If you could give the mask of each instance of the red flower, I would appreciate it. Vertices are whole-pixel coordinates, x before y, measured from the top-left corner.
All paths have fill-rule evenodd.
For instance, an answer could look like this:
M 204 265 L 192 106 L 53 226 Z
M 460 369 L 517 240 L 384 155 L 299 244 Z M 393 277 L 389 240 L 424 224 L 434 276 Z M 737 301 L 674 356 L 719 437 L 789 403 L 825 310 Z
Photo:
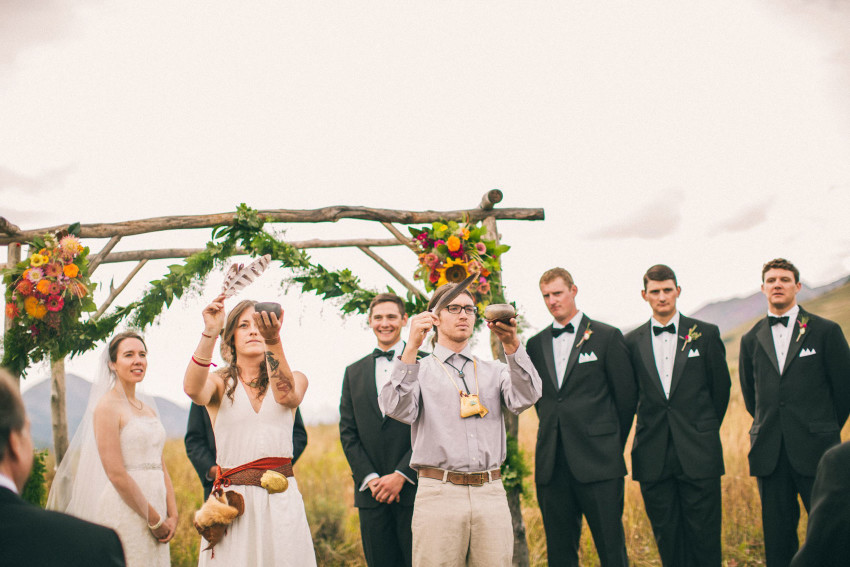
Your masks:
M 56 312 L 61 310 L 64 306 L 64 302 L 63 298 L 57 295 L 52 295 L 47 298 L 46 304 L 48 311 Z
M 10 303 L 12 302 L 6 304 L 5 309 L 5 313 L 7 320 L 11 320 L 15 318 L 19 315 L 19 310 L 16 303 Z
M 63 274 L 63 267 L 60 263 L 53 262 L 45 266 L 45 274 L 47 277 L 56 278 Z
M 31 295 L 33 291 L 33 285 L 30 281 L 26 279 L 21 279 L 23 280 L 19 281 L 16 287 L 17 291 L 24 295 Z
M 434 284 L 438 282 L 440 278 L 440 274 L 436 271 L 432 271 L 429 276 L 429 279 L 430 283 Z
M 61 294 L 62 290 L 62 286 L 57 282 L 51 282 L 49 288 L 48 294 L 51 295 L 57 295 Z

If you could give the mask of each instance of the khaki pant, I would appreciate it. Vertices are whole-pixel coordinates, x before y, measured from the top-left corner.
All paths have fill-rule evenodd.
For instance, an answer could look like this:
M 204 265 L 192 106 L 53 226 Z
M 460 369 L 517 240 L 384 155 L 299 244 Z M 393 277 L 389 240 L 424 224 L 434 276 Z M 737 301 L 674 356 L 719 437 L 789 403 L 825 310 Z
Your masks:
M 412 523 L 413 539 L 413 567 L 510 567 L 512 562 L 513 544 L 513 533 L 512 522 L 505 492 L 500 479 L 480 486 L 459 486 L 428 478 L 419 478 Z

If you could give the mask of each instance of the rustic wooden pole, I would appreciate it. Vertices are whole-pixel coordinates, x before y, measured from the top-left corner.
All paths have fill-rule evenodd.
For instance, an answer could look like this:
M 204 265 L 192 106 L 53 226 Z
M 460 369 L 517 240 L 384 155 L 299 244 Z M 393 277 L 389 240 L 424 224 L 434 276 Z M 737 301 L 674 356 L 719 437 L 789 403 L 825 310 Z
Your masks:
M 125 288 L 132 279 L 149 260 L 141 260 L 119 286 L 118 288 L 110 288 L 110 294 L 107 298 L 101 305 L 92 317 L 94 319 L 99 318 Z
M 413 244 L 411 239 L 407 237 L 400 231 L 391 223 L 385 222 L 380 223 L 390 232 L 395 236 L 398 242 L 406 246 L 411 249 L 414 253 L 418 253 L 417 252 L 416 246 Z
M 410 282 L 400 273 L 382 258 L 367 247 L 363 246 L 358 246 L 358 248 L 374 260 L 386 270 L 411 292 L 426 301 L 428 300 L 427 296 Z
M 21 245 L 18 243 L 12 243 L 7 246 L 7 268 L 13 268 L 21 259 Z M 4 314 L 4 333 L 10 329 L 12 325 L 12 319 Z M 13 374 L 16 380 L 18 386 L 20 389 L 20 376 L 16 374 Z
M 93 257 L 89 263 L 89 274 L 91 275 L 96 269 L 109 255 L 112 250 L 122 238 L 119 236 L 113 236 L 100 252 Z
M 515 488 L 508 492 L 508 502 L 511 513 L 514 536 L 513 566 L 518 567 L 528 567 L 530 564 L 528 548 L 526 538 L 526 529 L 522 515 L 522 510 L 519 490 Z M 503 407 L 503 414 L 507 434 L 517 439 L 519 422 L 518 416 L 507 410 Z M 491 216 L 484 219 L 483 224 L 487 230 L 485 236 L 489 240 L 494 240 L 498 247 L 499 241 L 499 236 L 496 225 L 496 219 Z M 503 346 L 494 333 L 490 333 L 490 344 L 494 359 L 506 362 Z M 501 293 L 501 269 L 491 281 L 497 285 L 492 289 L 497 295 Z M 501 200 L 501 191 L 497 196 L 492 194 L 491 198 Z
M 65 369 L 64 358 L 51 359 L 51 412 L 55 462 L 60 463 L 67 450 L 69 442 L 68 426 L 66 410 L 66 398 Z
M 410 211 L 348 206 L 335 206 L 309 210 L 262 210 L 257 213 L 268 222 L 314 223 L 321 222 L 334 222 L 346 218 L 403 224 L 421 224 L 442 220 L 460 221 L 468 218 L 473 221 L 479 221 L 489 216 L 502 220 L 544 220 L 544 210 L 528 208 L 485 209 L 480 207 L 475 209 L 448 211 Z M 177 229 L 206 228 L 233 224 L 235 212 L 213 214 L 159 217 L 114 223 L 81 224 L 79 236 L 83 238 L 109 238 L 115 236 L 125 236 Z M 68 224 L 30 230 L 21 230 L 10 236 L 0 236 L 0 245 L 12 242 L 24 242 L 48 232 L 54 232 L 68 228 Z

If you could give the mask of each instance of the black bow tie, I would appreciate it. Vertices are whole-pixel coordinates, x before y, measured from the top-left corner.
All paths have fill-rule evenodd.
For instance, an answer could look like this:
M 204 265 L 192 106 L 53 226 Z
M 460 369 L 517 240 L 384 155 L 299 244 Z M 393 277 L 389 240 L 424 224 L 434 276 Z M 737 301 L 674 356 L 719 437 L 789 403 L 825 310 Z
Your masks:
M 771 327 L 777 324 L 780 324 L 787 327 L 789 320 L 789 316 L 783 316 L 779 317 L 773 316 L 768 316 L 769 323 Z
M 657 326 L 653 326 L 653 332 L 656 337 L 666 332 L 668 332 L 675 335 L 675 324 L 670 324 L 664 327 Z
M 552 335 L 555 339 L 564 333 L 574 333 L 575 331 L 574 327 L 572 323 L 568 323 L 565 327 L 561 328 L 552 328 Z
M 392 361 L 395 352 L 394 350 L 386 351 L 386 352 L 376 347 L 372 353 L 372 358 L 377 359 L 381 357 L 385 357 L 388 361 Z

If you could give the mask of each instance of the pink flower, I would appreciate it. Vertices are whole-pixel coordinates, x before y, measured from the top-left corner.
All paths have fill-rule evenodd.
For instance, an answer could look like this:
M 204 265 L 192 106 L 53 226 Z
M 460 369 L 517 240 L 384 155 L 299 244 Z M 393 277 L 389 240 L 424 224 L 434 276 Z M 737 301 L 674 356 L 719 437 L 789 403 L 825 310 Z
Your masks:
M 441 239 L 434 241 L 434 246 L 435 248 L 441 245 L 445 245 L 446 244 L 445 240 Z
M 478 290 L 479 293 L 484 294 L 488 294 L 490 291 L 490 284 L 486 281 L 482 281 L 484 282 L 479 283 Z
M 478 243 L 475 243 L 475 247 L 476 251 L 480 254 L 482 254 L 486 253 L 487 249 L 485 244 L 480 242 L 476 242 Z
M 46 304 L 48 311 L 54 312 L 59 311 L 63 308 L 64 304 L 63 298 L 57 295 L 52 295 L 47 298 Z
M 425 255 L 424 261 L 425 265 L 432 269 L 439 264 L 439 257 L 433 253 L 429 253 Z

